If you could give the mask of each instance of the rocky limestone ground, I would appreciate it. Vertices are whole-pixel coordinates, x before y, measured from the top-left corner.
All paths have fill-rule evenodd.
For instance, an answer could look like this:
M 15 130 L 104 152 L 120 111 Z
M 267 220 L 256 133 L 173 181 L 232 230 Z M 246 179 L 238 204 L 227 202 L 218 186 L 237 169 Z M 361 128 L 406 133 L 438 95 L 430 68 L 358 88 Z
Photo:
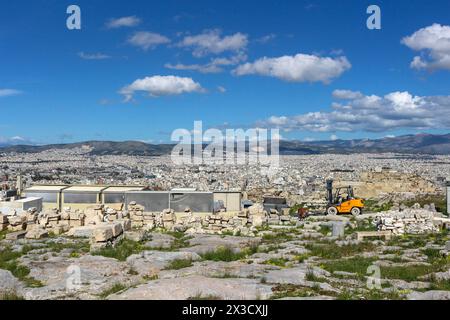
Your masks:
M 450 276 L 449 239 L 448 230 L 420 235 L 399 235 L 388 240 L 375 238 L 357 242 L 355 232 L 374 230 L 373 215 L 367 214 L 356 218 L 349 216 L 312 216 L 294 225 L 259 227 L 256 237 L 199 234 L 189 235 L 179 232 L 152 231 L 128 231 L 115 247 L 92 250 L 88 240 L 61 235 L 38 240 L 27 239 L 5 240 L 5 231 L 0 234 L 0 299 L 251 299 L 450 299 Z M 337 221 L 346 224 L 344 237 L 332 237 L 332 224 Z

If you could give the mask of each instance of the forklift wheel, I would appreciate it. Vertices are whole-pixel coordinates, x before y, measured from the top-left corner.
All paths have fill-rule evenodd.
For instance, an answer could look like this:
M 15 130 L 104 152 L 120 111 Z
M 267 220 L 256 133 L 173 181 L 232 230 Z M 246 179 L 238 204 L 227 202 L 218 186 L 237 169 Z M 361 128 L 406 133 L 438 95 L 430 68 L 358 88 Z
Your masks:
M 338 211 L 336 207 L 329 207 L 327 210 L 327 214 L 330 215 L 337 215 L 338 213 Z
M 361 209 L 358 207 L 354 207 L 351 209 L 351 213 L 353 216 L 357 216 L 361 214 Z

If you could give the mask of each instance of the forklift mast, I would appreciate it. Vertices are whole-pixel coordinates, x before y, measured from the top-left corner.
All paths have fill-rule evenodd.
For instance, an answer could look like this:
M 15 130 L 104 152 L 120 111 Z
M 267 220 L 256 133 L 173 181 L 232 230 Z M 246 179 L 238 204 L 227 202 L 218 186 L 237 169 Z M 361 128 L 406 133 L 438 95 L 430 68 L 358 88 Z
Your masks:
M 334 180 L 330 179 L 326 181 L 327 196 L 328 204 L 332 204 L 333 202 L 333 191 L 332 187 L 333 185 L 333 181 Z

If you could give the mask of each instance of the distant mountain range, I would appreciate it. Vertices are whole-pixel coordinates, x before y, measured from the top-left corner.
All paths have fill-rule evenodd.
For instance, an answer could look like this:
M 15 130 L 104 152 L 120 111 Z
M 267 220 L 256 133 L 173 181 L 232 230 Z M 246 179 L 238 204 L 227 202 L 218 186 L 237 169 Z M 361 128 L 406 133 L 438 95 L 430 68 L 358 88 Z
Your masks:
M 380 139 L 360 139 L 348 140 L 314 141 L 313 142 L 280 140 L 280 155 L 293 155 L 326 154 L 377 153 L 392 152 L 410 154 L 429 154 L 433 155 L 444 154 L 450 154 L 450 134 L 441 135 L 425 134 L 418 134 L 414 135 L 407 135 L 395 137 L 388 137 Z M 52 149 L 61 149 L 84 148 L 88 149 L 90 155 L 128 155 L 157 156 L 169 154 L 172 150 L 174 144 L 152 144 L 136 141 L 125 141 L 121 142 L 103 141 L 87 141 L 85 142 L 61 144 L 37 145 L 0 145 L 0 152 L 34 153 Z
M 321 154 L 328 153 L 342 154 L 359 153 L 378 153 L 391 152 L 413 154 L 430 154 L 434 155 L 443 154 L 450 154 L 450 134 L 441 135 L 425 134 L 418 134 L 414 135 L 406 135 L 395 137 L 387 137 L 380 139 L 362 139 L 344 140 L 320 141 L 305 142 L 301 141 L 284 141 L 280 143 L 280 154 L 302 154 L 301 152 L 307 153 L 307 150 L 311 150 L 311 153 L 317 153 Z
M 125 141 L 121 142 L 107 141 L 88 141 L 83 142 L 60 144 L 36 145 L 20 145 L 0 146 L 0 152 L 34 153 L 52 149 L 65 149 L 86 148 L 91 150 L 88 154 L 95 155 L 130 155 L 153 156 L 158 156 L 168 154 L 170 153 L 174 145 L 172 144 L 152 144 L 136 141 Z

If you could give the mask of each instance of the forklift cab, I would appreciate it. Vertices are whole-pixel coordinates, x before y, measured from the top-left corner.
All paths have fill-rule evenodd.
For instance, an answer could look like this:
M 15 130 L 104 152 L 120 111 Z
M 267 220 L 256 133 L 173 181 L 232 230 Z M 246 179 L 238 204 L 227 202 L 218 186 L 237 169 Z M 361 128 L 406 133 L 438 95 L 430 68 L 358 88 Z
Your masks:
M 350 186 L 346 187 L 341 187 L 336 189 L 332 203 L 339 204 L 340 204 L 345 201 L 348 201 L 354 199 L 354 195 L 353 188 Z

